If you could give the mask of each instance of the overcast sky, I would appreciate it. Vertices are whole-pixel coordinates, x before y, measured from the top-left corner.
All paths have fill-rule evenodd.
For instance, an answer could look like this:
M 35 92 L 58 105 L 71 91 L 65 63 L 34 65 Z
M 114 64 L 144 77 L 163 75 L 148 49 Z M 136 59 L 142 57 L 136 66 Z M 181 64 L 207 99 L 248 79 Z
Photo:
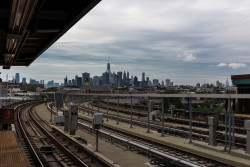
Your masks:
M 161 80 L 170 79 L 176 84 L 215 83 L 216 80 L 225 83 L 227 78 L 234 74 L 248 74 L 250 71 L 250 4 L 249 0 L 161 0 L 138 0 L 134 1 L 122 0 L 103 0 L 52 46 L 37 59 L 33 64 L 28 67 L 11 67 L 11 69 L 2 71 L 1 77 L 5 80 L 8 72 L 10 80 L 16 72 L 20 73 L 21 77 L 34 78 L 38 80 L 44 79 L 46 82 L 53 79 L 57 82 L 63 83 L 63 78 L 67 75 L 69 79 L 84 72 L 89 72 L 92 76 L 100 76 L 106 69 L 106 64 L 109 58 L 111 65 L 111 71 L 129 71 L 131 75 L 137 75 L 141 81 L 141 73 L 145 72 L 150 79 L 157 79 Z

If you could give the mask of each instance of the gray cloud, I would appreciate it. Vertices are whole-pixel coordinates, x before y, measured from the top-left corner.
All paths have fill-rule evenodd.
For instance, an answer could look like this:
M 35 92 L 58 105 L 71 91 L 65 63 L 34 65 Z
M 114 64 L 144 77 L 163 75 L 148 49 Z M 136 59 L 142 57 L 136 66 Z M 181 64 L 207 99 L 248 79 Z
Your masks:
M 90 72 L 92 76 L 99 75 L 105 71 L 107 59 L 111 60 L 111 66 L 114 71 L 126 70 L 135 75 L 140 75 L 144 71 L 151 79 L 156 78 L 163 80 L 167 78 L 171 79 L 176 83 L 180 83 L 193 84 L 197 82 L 214 82 L 218 80 L 224 81 L 233 74 L 248 73 L 249 69 L 247 65 L 250 61 L 250 50 L 249 46 L 250 42 L 250 38 L 247 33 L 250 27 L 250 0 L 222 0 L 218 1 L 214 0 L 193 0 L 189 1 L 183 0 L 170 1 L 160 0 L 156 1 L 144 0 L 133 1 L 133 3 L 123 0 L 105 0 L 99 4 L 41 56 L 28 68 L 15 67 L 3 74 L 4 76 L 7 72 L 11 75 L 18 71 L 25 76 L 30 76 L 34 78 L 47 80 L 54 79 L 59 82 L 63 82 L 63 76 L 67 75 L 72 78 L 77 74 L 79 75 L 85 71 Z M 212 68 L 220 65 L 221 62 L 227 64 L 227 68 Z

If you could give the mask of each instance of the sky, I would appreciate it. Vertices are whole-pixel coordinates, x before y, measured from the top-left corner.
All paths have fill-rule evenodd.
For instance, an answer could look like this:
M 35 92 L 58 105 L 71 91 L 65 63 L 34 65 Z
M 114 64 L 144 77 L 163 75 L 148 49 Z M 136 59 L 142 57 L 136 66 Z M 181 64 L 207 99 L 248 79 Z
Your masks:
M 169 79 L 176 84 L 184 84 L 193 85 L 197 83 L 214 83 L 218 80 L 223 83 L 233 75 L 242 74 L 248 74 L 250 70 L 250 0 L 244 0 L 168 0 L 137 0 L 132 2 L 125 0 L 103 0 L 55 43 L 28 67 L 13 67 L 9 70 L 2 70 L 1 78 L 6 81 L 6 73 L 10 80 L 18 71 L 21 78 L 26 77 L 28 82 L 30 78 L 47 81 L 52 80 L 56 82 L 63 83 L 63 78 L 67 75 L 70 80 L 76 75 L 80 76 L 84 72 L 89 72 L 91 76 L 100 76 L 106 69 L 106 63 L 110 60 L 112 72 L 125 71 L 129 71 L 130 75 L 137 76 L 141 81 L 141 73 L 145 72 L 147 78 L 154 79 L 162 80 Z

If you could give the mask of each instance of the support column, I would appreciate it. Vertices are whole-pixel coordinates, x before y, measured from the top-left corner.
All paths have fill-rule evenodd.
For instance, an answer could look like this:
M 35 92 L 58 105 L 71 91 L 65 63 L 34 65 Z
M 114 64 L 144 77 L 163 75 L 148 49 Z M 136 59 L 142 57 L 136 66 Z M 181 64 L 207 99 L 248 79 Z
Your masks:
M 106 121 L 109 121 L 109 114 L 108 116 L 109 112 L 108 114 L 109 108 L 109 97 L 107 95 L 107 114 Z
M 148 100 L 148 126 L 147 124 L 148 128 L 147 133 L 150 133 L 150 113 L 151 113 L 153 109 L 152 109 L 154 105 L 154 102 L 152 100 Z
M 119 106 L 119 95 L 117 98 L 117 118 L 116 116 L 117 121 L 116 124 L 119 124 L 118 119 Z
M 173 105 L 170 106 L 171 114 L 172 119 L 174 116 L 174 114 L 175 106 Z
M 217 142 L 216 139 L 217 135 L 216 133 L 216 129 L 218 125 L 218 119 L 214 117 L 208 117 L 209 133 L 209 145 L 213 146 L 217 146 Z
M 133 99 L 131 95 L 130 109 L 130 128 L 133 128 L 132 122 L 132 118 L 133 106 Z
M 247 139 L 246 144 L 246 153 L 249 154 L 250 154 L 250 120 L 245 120 L 244 125 L 245 128 L 247 132 L 247 136 L 246 141 Z
M 168 98 L 164 97 L 162 99 L 162 106 L 161 121 L 162 124 L 161 127 L 162 125 L 161 130 L 161 137 L 165 136 L 164 135 L 164 131 L 165 127 L 164 126 L 165 118 L 164 117 L 165 111 L 168 107 Z
M 188 99 L 189 109 L 189 127 L 190 125 L 189 133 L 190 131 L 189 135 L 189 139 L 190 139 L 189 143 L 192 144 L 192 103 L 191 105 L 192 101 L 191 103 L 191 98 Z

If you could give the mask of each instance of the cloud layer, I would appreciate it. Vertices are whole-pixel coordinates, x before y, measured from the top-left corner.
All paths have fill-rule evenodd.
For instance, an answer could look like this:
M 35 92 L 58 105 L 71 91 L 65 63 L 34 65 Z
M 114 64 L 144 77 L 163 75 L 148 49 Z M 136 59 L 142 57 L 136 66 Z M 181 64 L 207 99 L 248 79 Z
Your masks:
M 163 80 L 169 78 L 177 84 L 213 83 L 217 80 L 224 82 L 234 74 L 248 73 L 249 69 L 247 65 L 250 61 L 250 37 L 245 33 L 249 31 L 250 25 L 250 0 L 201 0 L 177 0 L 173 1 L 159 0 L 155 1 L 149 0 L 138 0 L 131 3 L 125 0 L 106 0 L 101 2 L 41 56 L 28 68 L 20 67 L 15 67 L 8 71 L 4 71 L 2 76 L 9 72 L 9 78 L 16 72 L 20 72 L 22 76 L 48 80 L 54 79 L 59 82 L 63 82 L 63 77 L 66 75 L 71 78 L 84 72 L 90 72 L 91 76 L 100 75 L 105 71 L 108 58 L 110 59 L 112 71 L 129 71 L 132 75 L 136 75 L 140 78 L 142 71 L 151 79 L 156 78 Z M 225 68 L 214 68 L 216 66 Z
M 216 66 L 218 67 L 229 67 L 236 70 L 236 69 L 243 68 L 247 67 L 248 66 L 244 63 L 231 63 L 227 64 L 225 63 L 221 63 Z

